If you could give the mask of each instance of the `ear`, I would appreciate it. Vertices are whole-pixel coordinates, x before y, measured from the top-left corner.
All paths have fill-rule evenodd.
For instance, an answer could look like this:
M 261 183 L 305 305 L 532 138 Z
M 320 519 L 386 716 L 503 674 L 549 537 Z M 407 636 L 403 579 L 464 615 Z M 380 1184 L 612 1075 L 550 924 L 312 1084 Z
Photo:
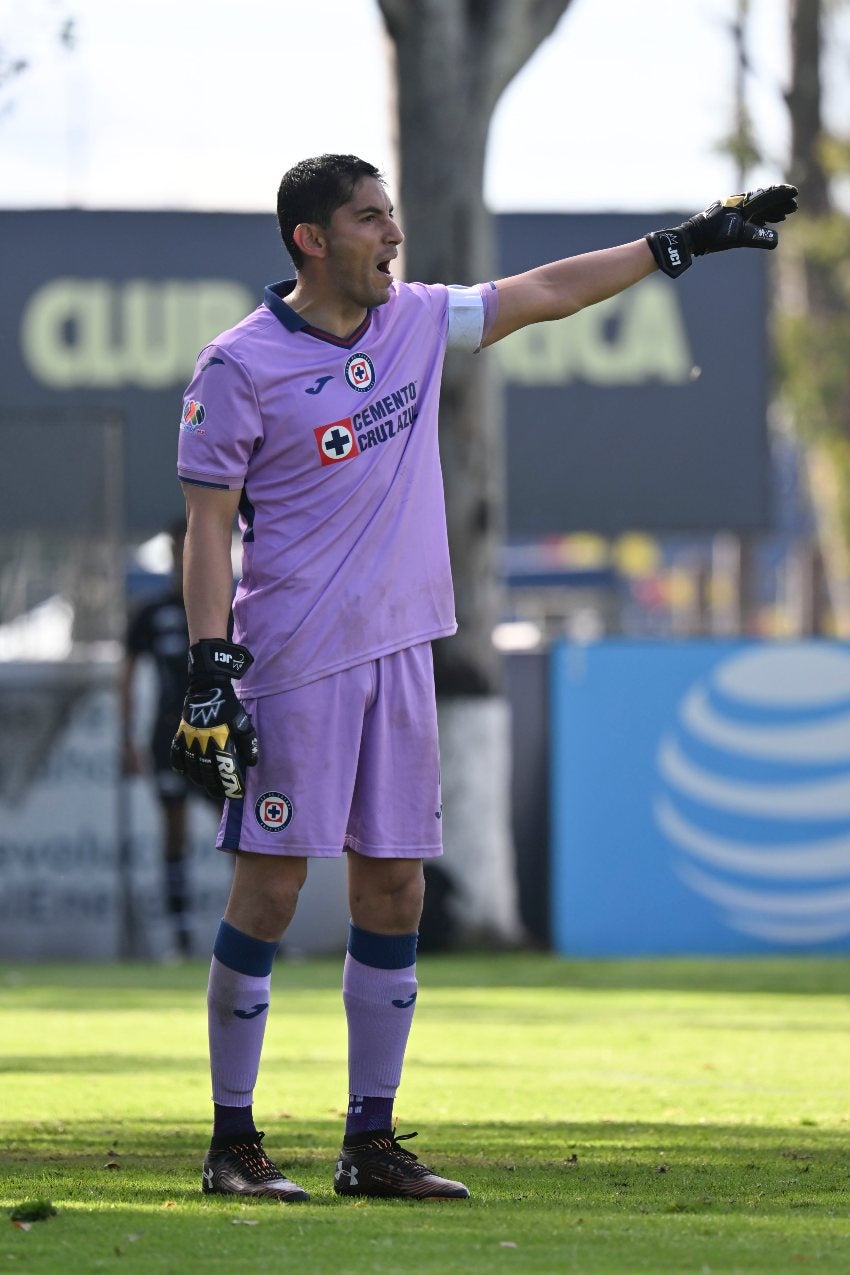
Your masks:
M 293 232 L 293 240 L 306 258 L 325 258 L 327 250 L 327 239 L 325 233 L 320 226 L 312 223 L 298 223 Z

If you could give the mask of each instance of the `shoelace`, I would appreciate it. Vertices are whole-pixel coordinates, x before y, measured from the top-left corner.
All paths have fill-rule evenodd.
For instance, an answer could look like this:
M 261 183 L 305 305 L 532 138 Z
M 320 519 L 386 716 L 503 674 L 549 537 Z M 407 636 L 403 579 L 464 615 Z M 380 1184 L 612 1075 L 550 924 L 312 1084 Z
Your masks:
M 391 1157 L 403 1161 L 418 1177 L 430 1176 L 433 1171 L 417 1160 L 417 1156 L 409 1150 L 398 1145 L 402 1141 L 414 1138 L 419 1135 L 415 1131 L 407 1134 L 397 1135 L 394 1129 L 390 1140 L 383 1139 L 374 1145 Z
M 236 1144 L 230 1148 L 253 1174 L 258 1181 L 270 1181 L 278 1179 L 284 1176 L 274 1163 L 270 1160 L 260 1143 L 265 1136 L 264 1132 L 258 1132 L 256 1142 Z

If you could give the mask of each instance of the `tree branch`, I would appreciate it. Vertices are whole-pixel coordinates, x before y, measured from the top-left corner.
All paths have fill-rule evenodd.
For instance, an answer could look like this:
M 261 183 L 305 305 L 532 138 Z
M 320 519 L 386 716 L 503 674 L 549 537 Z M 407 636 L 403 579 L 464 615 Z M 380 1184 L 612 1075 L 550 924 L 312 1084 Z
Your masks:
M 539 46 L 552 32 L 573 0 L 405 0 L 378 0 L 386 29 L 399 51 L 403 50 L 422 67 L 424 61 L 437 61 L 432 89 L 442 96 L 443 92 L 436 81 L 447 75 L 454 83 L 465 84 L 473 111 L 480 106 L 489 116 L 506 87 Z
M 472 10 L 480 9 L 485 16 L 486 27 L 484 41 L 487 54 L 488 71 L 487 96 L 493 108 L 503 91 L 540 45 L 552 32 L 573 0 L 493 0 L 492 4 L 484 0 L 469 0 Z
M 413 18 L 412 7 L 408 0 L 378 0 L 379 5 L 388 34 L 396 41 L 400 38 Z

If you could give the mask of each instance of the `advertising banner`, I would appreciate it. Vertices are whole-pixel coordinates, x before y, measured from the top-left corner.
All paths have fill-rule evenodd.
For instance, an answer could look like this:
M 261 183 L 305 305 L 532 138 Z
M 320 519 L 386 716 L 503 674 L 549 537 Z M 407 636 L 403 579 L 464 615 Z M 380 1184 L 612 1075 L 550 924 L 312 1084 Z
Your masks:
M 121 958 L 167 960 L 176 957 L 171 922 L 164 905 L 163 817 L 150 774 L 122 778 L 119 767 L 119 704 L 114 665 L 0 664 L 0 713 L 16 743 L 0 777 L 0 959 L 8 961 Z M 227 901 L 233 857 L 213 849 L 220 814 L 199 795 L 188 802 L 190 924 L 194 955 L 206 960 Z M 288 956 L 342 952 L 349 932 L 345 867 L 335 860 L 315 861 L 282 950 Z M 151 696 L 151 678 L 139 678 L 139 696 Z M 150 719 L 150 709 L 141 704 L 138 720 Z
M 480 356 L 497 364 L 506 388 L 507 422 L 506 456 L 508 533 L 515 538 L 583 531 L 614 535 L 627 531 L 759 530 L 770 522 L 766 424 L 765 253 L 735 253 L 697 265 L 676 283 L 656 273 L 620 295 L 565 319 L 524 328 Z M 107 413 L 126 423 L 126 520 L 133 535 L 158 532 L 183 510 L 174 468 L 182 395 L 201 347 L 261 303 L 264 284 L 293 275 L 272 214 L 240 214 L 58 210 L 0 212 L 0 371 L 3 407 L 10 414 L 54 410 Z M 519 273 L 544 262 L 638 239 L 656 226 L 675 224 L 682 214 L 667 211 L 642 214 L 505 214 L 496 218 L 499 259 L 495 277 Z M 34 518 L 45 462 L 22 423 L 14 461 L 25 479 L 16 519 Z M 73 456 L 51 466 L 69 493 L 79 484 L 85 461 Z
M 559 644 L 552 657 L 552 930 L 555 949 L 573 956 L 842 952 L 850 950 L 850 645 L 830 642 L 693 641 L 677 643 L 610 641 L 589 645 Z
M 507 526 L 514 539 L 585 530 L 613 536 L 631 531 L 764 530 L 771 520 L 766 412 L 766 253 L 723 253 L 695 266 L 675 282 L 657 272 L 621 294 L 567 318 L 524 328 L 493 347 L 507 386 Z M 640 214 L 506 214 L 497 218 L 503 274 L 512 275 L 547 261 L 638 240 L 656 226 L 676 225 L 682 215 L 668 212 Z

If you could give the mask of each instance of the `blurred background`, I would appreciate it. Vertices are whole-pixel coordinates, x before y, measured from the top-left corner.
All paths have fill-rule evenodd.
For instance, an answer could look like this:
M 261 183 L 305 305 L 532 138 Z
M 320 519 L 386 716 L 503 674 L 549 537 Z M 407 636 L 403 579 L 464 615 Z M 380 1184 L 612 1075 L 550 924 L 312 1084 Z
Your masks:
M 731 253 L 700 263 L 676 284 L 660 276 L 569 320 L 524 330 L 480 356 L 447 358 L 440 432 L 460 634 L 436 646 L 447 856 L 431 869 L 422 947 L 532 946 L 575 955 L 845 951 L 850 943 L 850 385 L 847 366 L 850 220 L 850 7 L 841 0 L 490 0 L 312 0 L 311 4 L 177 0 L 35 0 L 0 7 L 0 398 L 0 704 L 8 753 L 0 774 L 0 957 L 175 958 L 206 954 L 226 897 L 230 858 L 212 851 L 217 811 L 170 786 L 157 738 L 176 724 L 186 646 L 174 553 L 182 504 L 174 463 L 181 396 L 200 347 L 259 303 L 265 283 L 291 275 L 273 214 L 279 175 L 307 154 L 354 151 L 383 168 L 405 229 L 404 278 L 467 284 L 641 236 L 732 192 L 787 179 L 800 187 L 801 209 L 773 254 Z M 285 946 L 291 954 L 342 950 L 347 916 L 342 865 L 318 862 Z

